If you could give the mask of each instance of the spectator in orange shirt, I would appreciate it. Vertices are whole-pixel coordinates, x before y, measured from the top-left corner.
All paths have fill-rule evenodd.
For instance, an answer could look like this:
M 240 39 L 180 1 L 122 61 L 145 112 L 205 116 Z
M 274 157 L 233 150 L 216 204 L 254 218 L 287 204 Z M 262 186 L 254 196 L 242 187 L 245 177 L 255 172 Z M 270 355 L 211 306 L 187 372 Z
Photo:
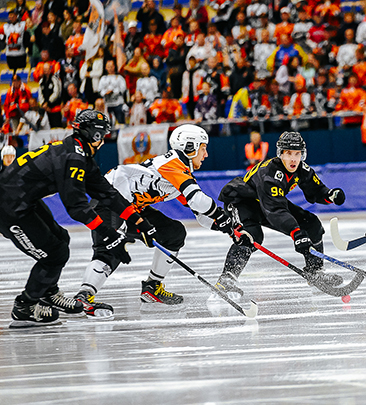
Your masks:
M 32 96 L 31 92 L 28 86 L 23 83 L 19 75 L 15 74 L 12 78 L 12 83 L 10 87 L 7 92 L 4 104 L 3 106 L 6 119 L 5 122 L 6 124 L 10 123 L 12 130 L 15 132 L 19 124 L 21 116 L 23 116 L 25 112 L 29 110 L 29 100 Z
M 258 163 L 265 160 L 267 156 L 268 152 L 269 146 L 268 142 L 264 142 L 262 141 L 260 133 L 256 131 L 252 131 L 250 135 L 250 143 L 245 144 L 245 157 L 244 164 L 247 171 L 248 171 Z
M 126 74 L 125 76 L 127 88 L 131 97 L 135 93 L 137 80 L 142 77 L 142 73 L 141 69 L 143 64 L 148 62 L 146 60 L 142 55 L 141 48 L 137 47 L 134 51 L 134 55 L 124 67 Z
M 149 110 L 153 118 L 155 119 L 156 123 L 169 122 L 173 123 L 177 121 L 182 115 L 182 108 L 178 100 L 171 98 L 171 93 L 167 90 L 163 90 L 161 99 L 156 99 L 150 107 Z
M 166 57 L 165 52 L 163 45 L 161 43 L 163 36 L 162 34 L 158 34 L 157 31 L 158 26 L 155 20 L 151 20 L 149 24 L 149 33 L 145 35 L 142 44 L 142 49 L 144 58 L 150 63 L 154 57 L 158 56 L 162 59 Z
M 73 29 L 74 35 L 70 36 L 66 42 L 65 45 L 66 47 L 70 47 L 74 49 L 74 53 L 75 57 L 80 58 L 81 56 L 81 52 L 79 48 L 82 44 L 83 43 L 84 35 L 82 32 L 82 26 L 81 19 L 79 16 L 73 24 Z
M 355 73 L 358 79 L 358 83 L 363 89 L 366 85 L 366 67 L 365 54 L 365 50 L 363 46 L 361 47 L 356 49 L 356 56 L 357 62 L 352 68 L 353 73 Z
M 62 109 L 62 113 L 65 118 L 67 122 L 67 128 L 72 128 L 72 122 L 74 121 L 75 117 L 79 111 L 84 110 L 88 108 L 88 103 L 83 103 L 78 93 L 78 89 L 74 83 L 70 83 L 67 89 L 70 99 Z
M 351 73 L 348 79 L 348 86 L 341 91 L 339 102 L 336 106 L 335 111 L 346 111 L 360 113 L 362 112 L 365 105 L 366 97 L 366 92 L 356 86 L 358 81 L 357 76 L 353 73 Z M 344 125 L 357 125 L 361 124 L 362 120 L 362 116 L 360 115 L 358 116 L 344 117 Z
M 34 81 L 39 82 L 43 75 L 44 69 L 44 64 L 47 63 L 51 66 L 52 72 L 54 74 L 59 74 L 60 72 L 60 64 L 54 60 L 50 60 L 50 54 L 48 50 L 42 50 L 41 53 L 41 60 L 37 65 L 33 73 L 33 77 Z
M 274 33 L 274 37 L 277 41 L 277 45 L 280 45 L 280 41 L 281 35 L 285 34 L 291 37 L 292 32 L 295 25 L 289 22 L 290 18 L 290 10 L 287 6 L 282 8 L 281 9 L 281 18 L 282 22 L 276 25 L 276 28 Z
M 175 45 L 175 38 L 179 35 L 183 36 L 184 39 L 185 34 L 182 29 L 182 28 L 179 23 L 179 19 L 178 16 L 176 16 L 172 18 L 171 23 L 171 28 L 168 29 L 164 34 L 161 41 L 161 45 L 164 47 L 165 51 L 165 56 L 167 56 L 170 48 Z

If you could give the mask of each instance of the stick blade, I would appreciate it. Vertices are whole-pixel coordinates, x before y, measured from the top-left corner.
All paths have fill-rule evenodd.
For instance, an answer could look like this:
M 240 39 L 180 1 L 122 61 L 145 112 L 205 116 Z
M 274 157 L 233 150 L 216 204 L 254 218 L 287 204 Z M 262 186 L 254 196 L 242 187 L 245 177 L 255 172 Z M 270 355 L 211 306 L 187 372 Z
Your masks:
M 258 308 L 257 304 L 253 301 L 251 299 L 251 305 L 249 310 L 244 310 L 245 314 L 248 318 L 255 318 L 257 316 L 258 312 Z
M 330 228 L 332 241 L 335 247 L 336 247 L 340 250 L 344 251 L 348 250 L 348 242 L 344 241 L 341 237 L 339 233 L 338 223 L 338 219 L 339 218 L 335 217 L 330 220 Z

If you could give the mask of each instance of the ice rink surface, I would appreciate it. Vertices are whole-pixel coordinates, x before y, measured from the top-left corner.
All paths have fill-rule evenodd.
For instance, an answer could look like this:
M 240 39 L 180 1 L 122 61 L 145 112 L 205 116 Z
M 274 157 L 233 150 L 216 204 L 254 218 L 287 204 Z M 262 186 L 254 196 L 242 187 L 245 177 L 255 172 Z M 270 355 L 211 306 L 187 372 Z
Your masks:
M 0 236 L 0 405 L 28 404 L 158 405 L 288 404 L 292 405 L 305 404 L 353 405 L 366 403 L 366 280 L 352 295 L 350 304 L 317 291 L 294 272 L 259 251 L 254 254 L 239 280 L 245 291 L 244 307 L 249 309 L 249 298 L 258 303 L 259 312 L 256 320 L 248 320 L 225 302 L 207 305 L 211 291 L 177 264 L 165 279 L 167 290 L 184 295 L 186 308 L 180 312 L 156 310 L 146 312 L 141 310 L 139 297 L 141 282 L 147 276 L 153 252 L 138 242 L 129 249 L 133 260 L 130 266 L 120 266 L 96 297 L 115 306 L 114 320 L 67 319 L 59 326 L 14 330 L 8 328 L 14 298 L 23 289 L 33 261 Z M 186 246 L 181 251 L 180 258 L 214 285 L 219 275 L 230 243 L 227 236 L 200 227 L 189 221 Z M 85 267 L 91 256 L 91 238 L 87 227 L 71 227 L 71 258 L 63 272 L 59 285 L 70 296 L 77 292 Z M 329 216 L 321 216 L 325 231 L 325 253 L 366 270 L 366 245 L 347 252 L 338 251 L 332 244 L 329 229 Z M 265 246 L 299 267 L 303 266 L 303 257 L 295 252 L 290 238 L 265 229 Z M 343 239 L 352 239 L 364 235 L 366 226 L 366 213 L 339 216 L 339 229 Z M 350 272 L 327 262 L 326 268 L 343 275 L 346 281 L 354 275 Z

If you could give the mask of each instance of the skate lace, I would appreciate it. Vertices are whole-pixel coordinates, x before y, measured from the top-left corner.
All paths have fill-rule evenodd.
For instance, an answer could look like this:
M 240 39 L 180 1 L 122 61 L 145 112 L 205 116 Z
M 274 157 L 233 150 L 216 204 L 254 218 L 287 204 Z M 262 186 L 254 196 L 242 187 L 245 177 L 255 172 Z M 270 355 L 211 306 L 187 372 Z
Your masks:
M 171 293 L 165 290 L 165 285 L 161 283 L 157 286 L 155 293 L 155 295 L 159 295 L 160 294 L 165 296 L 172 297 L 173 295 L 173 293 Z
M 59 292 L 51 296 L 51 298 L 54 304 L 59 306 L 73 308 L 76 302 L 76 300 L 72 298 L 68 298 L 64 296 L 64 295 L 60 290 Z
M 48 306 L 43 306 L 38 303 L 33 306 L 34 310 L 33 314 L 34 318 L 38 321 L 45 317 L 50 316 L 52 316 L 52 307 Z

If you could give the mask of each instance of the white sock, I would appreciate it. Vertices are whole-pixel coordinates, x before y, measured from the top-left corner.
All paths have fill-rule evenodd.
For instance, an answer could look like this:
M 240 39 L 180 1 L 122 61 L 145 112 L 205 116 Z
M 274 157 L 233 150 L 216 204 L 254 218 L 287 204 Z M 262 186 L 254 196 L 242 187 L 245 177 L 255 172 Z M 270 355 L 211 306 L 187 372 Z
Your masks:
M 80 290 L 87 290 L 94 294 L 96 294 L 99 289 L 103 286 L 106 281 L 108 277 L 112 272 L 110 266 L 106 264 L 99 260 L 92 260 L 88 265 L 85 272 Z
M 153 255 L 152 269 L 150 270 L 149 277 L 150 279 L 158 281 L 162 281 L 173 266 L 174 262 L 171 258 L 167 257 L 164 253 L 157 249 L 155 249 L 154 256 Z M 171 251 L 169 252 L 176 256 L 179 252 L 173 252 Z

